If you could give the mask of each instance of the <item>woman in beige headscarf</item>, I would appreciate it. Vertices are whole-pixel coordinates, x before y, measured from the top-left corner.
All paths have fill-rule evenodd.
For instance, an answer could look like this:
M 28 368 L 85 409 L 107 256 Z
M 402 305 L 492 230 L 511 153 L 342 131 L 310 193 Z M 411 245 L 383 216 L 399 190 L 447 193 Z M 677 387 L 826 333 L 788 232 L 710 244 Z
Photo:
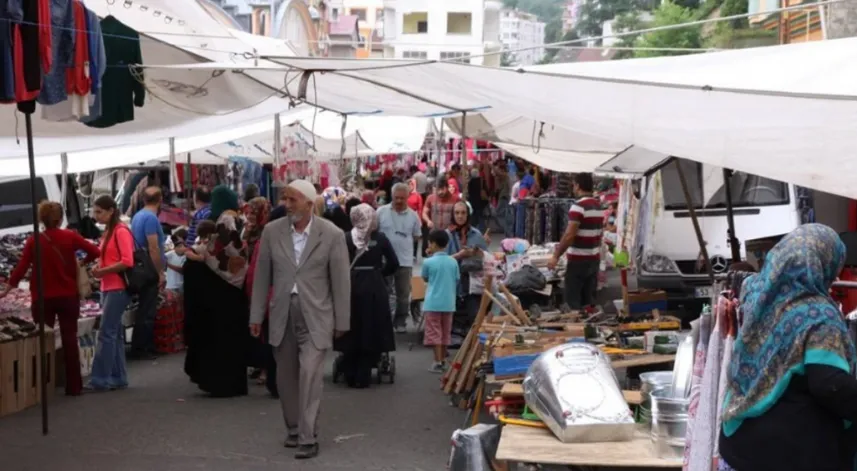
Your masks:
M 377 231 L 375 209 L 367 204 L 360 204 L 351 209 L 350 216 L 353 228 L 345 235 L 351 263 L 351 306 L 351 330 L 335 342 L 335 349 L 343 354 L 337 361 L 335 372 L 343 373 L 349 387 L 362 388 L 368 387 L 371 381 L 371 370 L 378 362 L 382 353 L 395 350 L 395 341 L 385 277 L 393 274 L 399 268 L 398 260 L 392 245 L 385 235 Z

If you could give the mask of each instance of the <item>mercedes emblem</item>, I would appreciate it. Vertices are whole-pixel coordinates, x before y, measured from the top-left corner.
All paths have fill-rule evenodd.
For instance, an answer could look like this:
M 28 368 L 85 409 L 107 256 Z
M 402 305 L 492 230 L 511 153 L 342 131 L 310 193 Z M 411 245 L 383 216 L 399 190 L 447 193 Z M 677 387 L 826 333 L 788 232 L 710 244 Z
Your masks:
M 716 255 L 711 258 L 711 268 L 714 273 L 722 273 L 726 271 L 728 267 L 728 263 L 724 256 Z

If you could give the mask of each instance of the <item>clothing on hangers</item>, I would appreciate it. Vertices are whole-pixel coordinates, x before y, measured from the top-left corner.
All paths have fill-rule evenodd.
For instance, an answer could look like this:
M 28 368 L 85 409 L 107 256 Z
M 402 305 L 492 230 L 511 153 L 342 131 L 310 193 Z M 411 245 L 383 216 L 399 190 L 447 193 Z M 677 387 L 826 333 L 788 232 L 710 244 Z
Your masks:
M 74 31 L 74 40 L 72 61 L 70 65 L 64 68 L 67 99 L 48 106 L 42 106 L 42 117 L 47 120 L 60 122 L 80 119 L 89 116 L 89 101 L 92 84 L 90 77 L 90 57 L 89 34 L 87 27 L 87 12 L 80 0 L 70 0 L 69 9 L 73 11 Z
M 105 128 L 128 121 L 134 121 L 134 107 L 142 107 L 145 103 L 145 87 L 142 81 L 143 73 L 142 69 L 132 66 L 143 64 L 139 35 L 135 30 L 124 24 L 112 16 L 106 16 L 100 23 L 105 50 L 107 69 L 103 76 L 101 84 L 101 116 L 84 124 L 97 128 Z

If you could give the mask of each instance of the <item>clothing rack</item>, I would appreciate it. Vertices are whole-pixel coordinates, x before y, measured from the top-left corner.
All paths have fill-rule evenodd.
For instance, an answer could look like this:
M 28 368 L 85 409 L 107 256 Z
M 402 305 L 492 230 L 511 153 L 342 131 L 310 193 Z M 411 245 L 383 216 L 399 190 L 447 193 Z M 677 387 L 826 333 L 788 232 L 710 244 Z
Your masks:
M 559 242 L 568 224 L 567 214 L 570 207 L 576 200 L 572 198 L 543 197 L 541 198 L 526 198 L 518 202 L 515 211 L 524 211 L 523 215 L 516 213 L 516 229 L 515 233 L 516 237 L 524 239 L 534 245 L 539 245 L 552 242 Z M 521 226 L 525 229 L 520 231 Z

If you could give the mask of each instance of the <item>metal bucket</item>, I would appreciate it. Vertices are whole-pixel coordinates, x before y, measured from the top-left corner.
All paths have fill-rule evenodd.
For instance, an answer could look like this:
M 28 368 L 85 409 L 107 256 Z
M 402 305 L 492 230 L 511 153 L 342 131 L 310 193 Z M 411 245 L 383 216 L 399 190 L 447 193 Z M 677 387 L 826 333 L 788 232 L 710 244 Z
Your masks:
M 659 458 L 670 459 L 683 459 L 685 443 L 689 415 L 688 411 L 690 402 L 689 398 L 675 398 L 669 386 L 654 390 L 651 394 L 651 435 L 656 454 Z
M 670 386 L 673 378 L 673 371 L 657 371 L 655 372 L 649 372 L 640 374 L 641 388 L 640 387 L 641 399 L 641 403 L 639 408 L 640 414 L 640 422 L 648 425 L 651 421 L 651 401 L 650 397 L 652 392 L 661 388 Z

